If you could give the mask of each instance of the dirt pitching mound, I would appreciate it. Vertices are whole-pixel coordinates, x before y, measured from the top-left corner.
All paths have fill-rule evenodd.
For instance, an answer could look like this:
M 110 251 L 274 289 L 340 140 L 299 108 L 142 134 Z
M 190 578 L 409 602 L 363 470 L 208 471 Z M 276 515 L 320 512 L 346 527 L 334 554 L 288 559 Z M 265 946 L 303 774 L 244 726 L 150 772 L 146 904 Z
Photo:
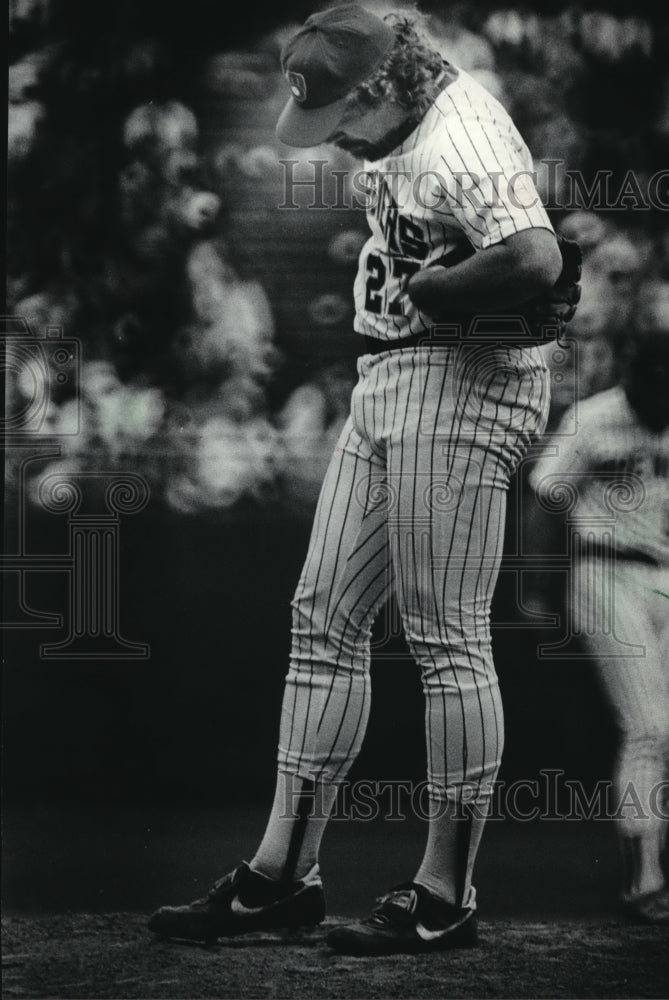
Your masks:
M 317 930 L 290 935 L 255 934 L 205 947 L 159 941 L 147 932 L 143 915 L 117 913 L 99 915 L 77 914 L 9 918 L 3 921 L 3 995 L 8 1000 L 58 998 L 284 998 L 534 998 L 620 998 L 669 996 L 669 935 L 666 928 L 575 922 L 524 923 L 519 921 L 480 922 L 479 948 L 426 955 L 376 958 L 351 958 L 334 955 L 325 944 L 325 934 L 338 920 L 329 920 Z

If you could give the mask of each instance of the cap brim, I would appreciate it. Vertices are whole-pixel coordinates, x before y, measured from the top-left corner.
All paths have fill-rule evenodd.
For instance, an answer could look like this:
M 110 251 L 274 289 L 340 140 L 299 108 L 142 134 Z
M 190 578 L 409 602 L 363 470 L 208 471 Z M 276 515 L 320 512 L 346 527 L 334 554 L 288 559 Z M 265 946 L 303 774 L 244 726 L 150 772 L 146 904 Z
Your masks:
M 276 134 L 281 142 L 295 147 L 306 148 L 321 144 L 330 136 L 343 116 L 348 99 L 348 94 L 339 100 L 319 108 L 306 109 L 291 97 L 285 106 L 277 122 Z

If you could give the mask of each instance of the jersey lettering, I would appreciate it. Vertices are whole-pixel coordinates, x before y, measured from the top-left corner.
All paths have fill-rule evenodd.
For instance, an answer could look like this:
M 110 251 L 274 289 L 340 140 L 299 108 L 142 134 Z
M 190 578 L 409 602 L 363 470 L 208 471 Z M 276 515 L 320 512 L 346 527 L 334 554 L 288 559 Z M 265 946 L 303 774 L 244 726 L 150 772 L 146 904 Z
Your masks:
M 366 270 L 368 275 L 366 285 L 365 309 L 370 312 L 380 315 L 383 308 L 383 290 L 386 279 L 386 269 L 382 259 L 376 254 L 370 253 L 367 258 L 366 265 Z
M 410 219 L 404 216 L 399 216 L 398 223 L 398 233 L 401 252 L 404 257 L 409 257 L 419 260 L 425 260 L 429 251 L 429 246 L 419 225 Z
M 385 287 L 387 275 L 387 269 L 381 257 L 371 252 L 367 257 L 366 264 L 367 279 L 366 284 L 365 309 L 378 315 L 383 312 L 384 299 L 387 294 Z M 404 316 L 401 299 L 405 280 L 421 268 L 418 260 L 396 257 L 392 259 L 391 273 L 393 278 L 397 279 L 398 292 L 388 299 L 387 311 L 390 316 Z

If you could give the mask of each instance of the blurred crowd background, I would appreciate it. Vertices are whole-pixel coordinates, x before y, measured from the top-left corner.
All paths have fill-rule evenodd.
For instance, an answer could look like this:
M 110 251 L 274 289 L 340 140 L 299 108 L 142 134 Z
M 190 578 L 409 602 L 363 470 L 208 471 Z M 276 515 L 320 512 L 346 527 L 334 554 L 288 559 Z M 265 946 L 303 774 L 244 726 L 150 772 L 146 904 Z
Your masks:
M 279 63 L 281 44 L 314 8 L 301 0 L 261 11 L 197 1 L 167 9 L 152 0 L 126 0 L 101 6 L 68 0 L 11 0 L 9 110 L 9 314 L 25 317 L 38 338 L 53 324 L 80 343 L 80 378 L 36 386 L 33 373 L 15 370 L 9 388 L 18 411 L 38 392 L 48 400 L 37 434 L 61 437 L 61 454 L 49 472 L 134 470 L 148 479 L 153 499 L 183 513 L 243 511 L 258 504 L 311 515 L 329 452 L 346 413 L 359 345 L 352 331 L 352 280 L 367 224 L 359 208 L 309 209 L 315 191 L 297 187 L 286 197 L 286 178 L 314 179 L 313 159 L 325 162 L 325 202 L 336 202 L 332 172 L 356 170 L 355 160 L 332 149 L 293 150 L 278 144 L 273 127 L 287 94 Z M 557 228 L 581 241 L 585 254 L 582 306 L 570 331 L 578 346 L 547 356 L 554 370 L 552 422 L 570 401 L 609 386 L 616 378 L 615 347 L 643 306 L 654 322 L 669 323 L 669 240 L 662 203 L 669 209 L 669 82 L 669 28 L 660 7 L 620 2 L 597 7 L 556 4 L 443 3 L 427 0 L 418 7 L 422 27 L 445 57 L 475 75 L 509 108 L 534 154 L 539 187 Z M 376 13 L 414 8 L 369 1 Z

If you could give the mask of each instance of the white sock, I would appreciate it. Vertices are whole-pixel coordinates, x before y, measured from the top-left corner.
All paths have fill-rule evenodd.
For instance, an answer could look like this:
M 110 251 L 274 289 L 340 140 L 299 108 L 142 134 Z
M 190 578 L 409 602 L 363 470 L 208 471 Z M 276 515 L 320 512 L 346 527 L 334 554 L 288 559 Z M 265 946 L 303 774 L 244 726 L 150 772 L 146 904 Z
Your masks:
M 427 842 L 424 856 L 414 881 L 429 890 L 431 894 L 442 901 L 458 907 L 472 906 L 475 895 L 471 882 L 474 863 L 485 824 L 484 807 L 473 805 L 470 809 L 466 805 L 458 807 L 450 801 L 443 804 L 436 816 L 430 819 Z
M 620 844 L 623 866 L 623 899 L 629 901 L 660 890 L 665 886 L 665 880 L 660 858 L 663 846 L 664 831 L 660 827 L 643 836 L 620 836 Z
M 272 809 L 262 841 L 250 864 L 251 868 L 278 880 L 293 882 L 305 876 L 318 861 L 321 840 L 337 795 L 337 786 L 330 783 L 317 782 L 279 771 Z

